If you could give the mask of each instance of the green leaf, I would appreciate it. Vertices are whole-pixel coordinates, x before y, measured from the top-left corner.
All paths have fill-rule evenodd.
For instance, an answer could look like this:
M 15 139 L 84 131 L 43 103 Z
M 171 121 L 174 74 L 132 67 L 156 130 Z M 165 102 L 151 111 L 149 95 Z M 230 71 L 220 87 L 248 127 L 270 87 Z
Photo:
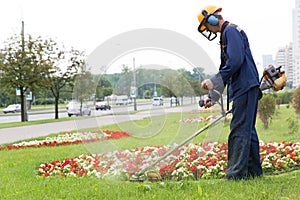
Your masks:
M 146 184 L 140 184 L 137 186 L 139 190 L 145 192 L 153 190 L 152 189 L 150 185 Z
M 202 188 L 200 184 L 198 184 L 198 195 L 201 196 L 203 195 L 203 192 Z

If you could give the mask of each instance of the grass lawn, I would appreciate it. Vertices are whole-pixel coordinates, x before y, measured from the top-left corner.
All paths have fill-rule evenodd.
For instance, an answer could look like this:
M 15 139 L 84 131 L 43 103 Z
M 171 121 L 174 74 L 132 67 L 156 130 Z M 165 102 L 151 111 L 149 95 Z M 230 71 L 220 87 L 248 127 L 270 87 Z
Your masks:
M 0 199 L 113 199 L 176 199 L 180 200 L 185 199 L 277 199 L 300 199 L 300 193 L 299 189 L 300 181 L 300 169 L 279 175 L 275 175 L 271 176 L 267 175 L 257 179 L 244 181 L 225 181 L 217 179 L 205 179 L 198 181 L 182 181 L 178 182 L 166 181 L 153 183 L 149 182 L 140 183 L 124 182 L 113 180 L 102 180 L 91 177 L 83 177 L 79 178 L 71 177 L 64 178 L 58 177 L 51 177 L 43 178 L 36 175 L 36 169 L 40 164 L 54 160 L 60 160 L 77 156 L 81 154 L 97 153 L 108 150 L 104 147 L 102 142 L 53 147 L 32 148 L 15 150 L 4 150 L 0 151 Z M 102 127 L 102 129 L 129 131 L 134 136 L 112 141 L 111 146 L 115 149 L 129 149 L 146 146 L 171 144 L 175 142 L 179 143 L 200 128 L 204 126 L 207 122 L 195 123 L 179 123 L 178 120 L 199 117 L 199 113 L 175 113 L 167 115 L 149 118 L 142 120 L 123 123 Z M 287 122 L 285 120 L 288 116 L 292 116 L 296 117 L 292 108 L 281 107 L 277 111 L 268 130 L 264 129 L 260 119 L 257 120 L 257 129 L 259 134 L 259 138 L 265 142 L 280 142 L 285 141 L 300 142 L 300 133 L 288 134 Z M 222 142 L 227 141 L 229 129 L 229 122 L 219 123 L 216 127 L 212 128 L 195 138 L 192 142 L 217 141 Z M 205 113 L 201 115 L 211 115 L 211 113 Z M 219 113 L 212 113 L 218 116 Z

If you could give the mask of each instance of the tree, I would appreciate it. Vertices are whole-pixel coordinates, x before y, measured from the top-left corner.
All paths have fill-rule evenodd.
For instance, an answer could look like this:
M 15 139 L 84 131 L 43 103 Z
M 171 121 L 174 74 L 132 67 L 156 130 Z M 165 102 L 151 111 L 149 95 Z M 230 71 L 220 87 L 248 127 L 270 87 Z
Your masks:
M 52 72 L 53 66 L 51 60 L 52 53 L 50 48 L 48 48 L 52 46 L 52 41 L 44 40 L 40 37 L 34 38 L 28 34 L 25 38 L 24 34 L 21 34 L 21 38 L 19 35 L 14 35 L 8 39 L 5 43 L 4 49 L 1 49 L 1 60 L 0 64 L 1 80 L 0 79 L 2 88 L 12 89 L 19 88 L 20 92 L 21 112 L 21 122 L 27 121 L 26 105 L 26 101 L 25 97 L 26 93 L 30 91 L 34 92 L 41 88 L 46 88 L 47 84 L 48 85 L 46 77 Z
M 186 75 L 185 70 L 178 70 L 177 76 L 173 77 L 175 78 L 174 83 L 175 84 L 173 88 L 174 88 L 173 90 L 176 95 L 177 96 L 181 97 L 181 105 L 183 105 L 183 97 L 186 96 L 195 96 L 195 94 L 191 85 L 190 86 L 189 77 Z
M 276 97 L 275 100 L 276 104 L 278 109 L 280 109 L 280 106 L 282 102 L 282 98 L 280 97 Z
M 96 85 L 94 81 L 93 82 L 93 77 L 91 73 L 88 71 L 84 70 L 79 74 L 76 75 L 75 80 L 73 91 L 73 95 L 80 103 L 80 110 L 82 114 L 82 105 L 84 101 L 90 98 L 94 93 Z
M 275 102 L 275 98 L 270 94 L 265 94 L 261 100 L 259 102 L 258 107 L 258 111 L 259 117 L 262 121 L 265 129 L 268 129 L 269 125 L 271 122 L 272 117 L 275 113 L 275 106 L 276 108 Z
M 105 76 L 101 75 L 98 79 L 96 89 L 96 98 L 99 99 L 104 99 L 105 96 L 108 96 L 112 94 L 113 90 L 112 85 L 110 81 Z
M 118 83 L 116 84 L 114 89 L 114 93 L 118 95 L 129 95 L 130 91 L 130 87 L 132 86 L 133 81 L 133 73 L 129 68 L 128 66 L 123 64 L 122 66 L 122 70 L 119 80 L 118 78 Z
M 291 116 L 286 119 L 286 120 L 288 124 L 288 128 L 289 132 L 287 133 L 292 134 L 297 133 L 299 129 L 299 126 L 298 119 Z
M 54 97 L 55 101 L 55 119 L 58 119 L 58 106 L 61 92 L 66 88 L 72 88 L 74 83 L 75 75 L 81 71 L 86 59 L 84 52 L 81 52 L 72 48 L 70 50 L 66 50 L 64 46 L 60 47 L 57 43 L 53 43 L 53 44 L 50 48 L 53 50 L 51 58 L 53 65 L 52 73 L 47 76 L 48 82 L 48 86 L 52 93 Z
M 210 78 L 210 76 L 205 74 L 204 71 L 204 69 L 200 67 L 196 67 L 192 69 L 194 70 L 193 71 L 192 78 L 193 76 L 192 80 L 199 80 L 199 82 L 200 82 L 205 79 Z
M 288 91 L 283 91 L 285 92 L 280 92 L 276 93 L 278 98 L 279 97 L 280 97 L 282 101 L 281 100 L 281 104 L 287 104 L 291 103 L 292 97 L 292 92 Z
M 18 102 L 16 98 L 16 91 L 15 89 L 5 90 L 5 88 L 0 87 L 0 107 L 4 107 L 10 104 L 18 103 Z
M 162 77 L 162 83 L 161 85 L 162 89 L 162 93 L 166 96 L 170 96 L 168 97 L 175 96 L 175 87 L 176 89 L 175 82 L 175 78 L 173 78 L 177 76 L 177 72 L 173 70 L 167 69 L 169 70 L 163 70 Z
M 292 105 L 295 109 L 296 112 L 299 116 L 300 112 L 300 87 L 298 87 L 298 88 L 294 90 L 292 97 Z
M 208 94 L 209 91 L 201 88 L 200 86 L 201 82 L 198 81 L 200 80 L 190 80 L 190 84 L 193 89 L 195 95 L 197 96 L 201 96 L 207 94 Z

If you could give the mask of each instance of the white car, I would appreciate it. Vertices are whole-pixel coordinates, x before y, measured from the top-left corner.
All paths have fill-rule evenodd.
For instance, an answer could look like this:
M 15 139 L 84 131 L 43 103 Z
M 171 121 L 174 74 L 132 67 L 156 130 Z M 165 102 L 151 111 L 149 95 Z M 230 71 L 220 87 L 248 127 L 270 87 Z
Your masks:
M 163 99 L 159 97 L 154 97 L 152 100 L 152 105 L 155 106 L 162 106 L 163 104 Z
M 73 107 L 74 104 L 78 104 L 78 102 L 74 101 L 70 101 L 66 106 L 67 111 L 69 108 L 69 107 Z
M 20 112 L 21 110 L 21 105 L 19 104 L 14 104 L 10 105 L 4 109 L 3 108 L 3 113 L 8 114 L 6 113 L 11 113 Z
M 80 109 L 80 104 L 73 104 L 73 105 L 68 107 L 67 112 L 69 117 L 73 116 L 71 115 L 80 116 L 86 115 L 90 116 L 91 114 L 91 109 L 86 105 L 82 105 L 82 109 Z

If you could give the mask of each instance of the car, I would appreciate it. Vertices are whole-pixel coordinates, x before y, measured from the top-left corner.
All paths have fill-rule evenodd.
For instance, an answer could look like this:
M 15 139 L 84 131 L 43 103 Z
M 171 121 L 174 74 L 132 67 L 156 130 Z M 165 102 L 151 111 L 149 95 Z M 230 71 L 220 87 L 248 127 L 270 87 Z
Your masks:
M 119 96 L 118 95 L 115 103 L 117 105 L 126 105 L 131 103 L 131 100 L 127 97 L 129 96 L 123 95 Z
M 111 108 L 111 107 L 108 102 L 97 102 L 95 106 L 95 109 L 97 110 L 101 109 L 99 110 L 110 110 Z
M 170 106 L 175 105 L 175 106 L 179 106 L 180 104 L 177 97 L 176 96 L 172 96 L 170 99 Z
M 4 109 L 3 108 L 3 113 L 8 114 L 6 113 L 11 113 L 20 112 L 21 110 L 21 104 L 12 104 L 8 106 Z
M 74 116 L 72 115 L 79 116 L 87 115 L 90 116 L 91 114 L 91 109 L 86 105 L 82 105 L 82 109 L 79 108 L 81 107 L 80 104 L 73 104 L 73 105 L 68 107 L 67 112 L 69 117 Z
M 162 106 L 163 104 L 163 99 L 159 97 L 153 97 L 152 101 L 152 105 L 155 106 Z
M 71 100 L 73 101 L 70 101 L 66 106 L 67 111 L 69 108 L 70 106 L 71 108 L 74 104 L 78 104 L 78 102 Z

